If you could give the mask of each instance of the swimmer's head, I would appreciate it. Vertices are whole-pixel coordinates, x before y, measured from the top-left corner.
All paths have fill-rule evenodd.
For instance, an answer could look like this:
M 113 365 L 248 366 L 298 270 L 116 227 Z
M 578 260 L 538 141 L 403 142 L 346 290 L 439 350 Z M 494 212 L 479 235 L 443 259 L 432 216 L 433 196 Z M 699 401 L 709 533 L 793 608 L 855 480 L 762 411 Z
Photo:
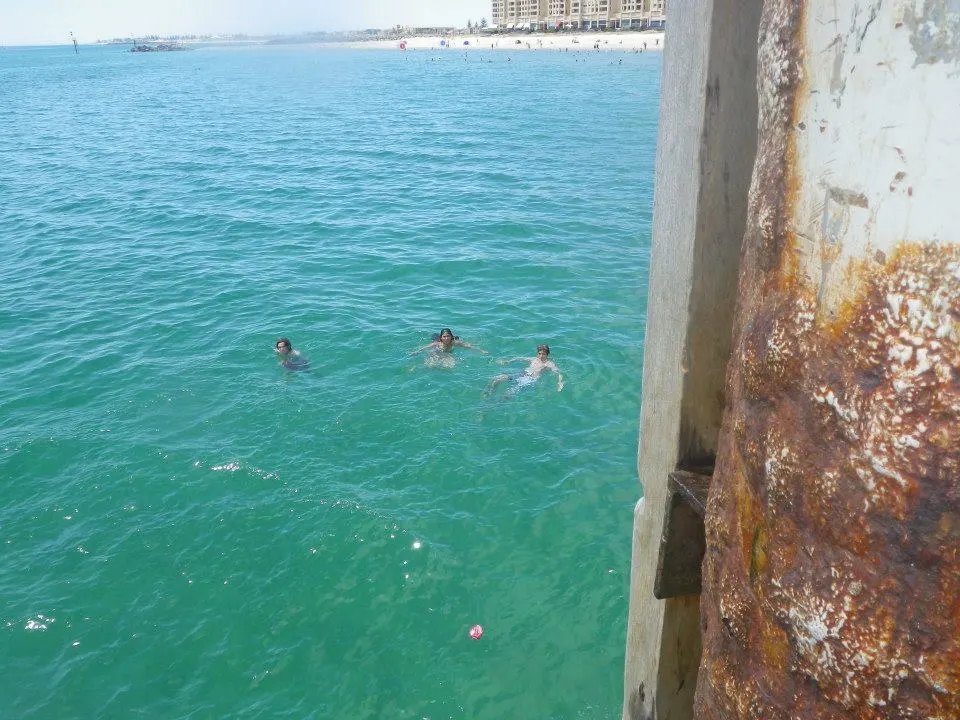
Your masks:
M 545 344 L 542 344 L 537 347 L 537 353 L 538 357 L 545 358 L 550 355 L 550 350 L 549 346 Z
M 293 350 L 292 345 L 289 339 L 284 337 L 280 337 L 282 338 L 278 338 L 275 344 L 275 351 L 283 355 L 290 353 Z
M 453 342 L 456 338 L 452 332 L 452 330 L 448 328 L 443 328 L 440 332 L 438 339 L 442 344 L 447 345 Z

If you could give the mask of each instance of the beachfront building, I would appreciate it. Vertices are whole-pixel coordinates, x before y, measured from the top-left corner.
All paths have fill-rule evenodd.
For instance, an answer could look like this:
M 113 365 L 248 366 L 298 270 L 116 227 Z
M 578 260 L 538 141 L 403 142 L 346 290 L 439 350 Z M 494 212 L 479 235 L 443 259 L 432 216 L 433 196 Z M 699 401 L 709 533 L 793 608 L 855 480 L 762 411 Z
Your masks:
M 604 30 L 615 26 L 615 20 L 613 6 L 615 0 L 572 0 L 572 5 L 576 6 L 580 29 Z
M 547 0 L 547 12 L 545 24 L 545 29 L 556 30 L 563 29 L 569 22 L 569 8 L 571 0 Z M 571 29 L 568 26 L 564 29 Z
M 506 0 L 492 0 L 491 21 L 490 29 L 497 28 L 503 28 L 506 24 L 505 16 L 506 4 Z
M 492 27 L 504 31 L 538 31 L 631 29 L 665 28 L 667 0 L 492 0 Z
M 663 29 L 665 27 L 666 21 L 666 0 L 646 0 L 647 11 L 646 27 Z
M 542 30 L 546 28 L 546 17 L 548 0 L 493 0 L 493 7 L 496 8 L 498 4 L 504 4 L 504 9 L 502 23 L 497 23 L 498 28 L 508 30 Z
M 647 20 L 648 16 L 647 5 L 652 4 L 653 0 L 621 0 L 621 9 L 620 20 L 622 28 L 647 27 Z M 658 3 L 662 0 L 656 0 Z

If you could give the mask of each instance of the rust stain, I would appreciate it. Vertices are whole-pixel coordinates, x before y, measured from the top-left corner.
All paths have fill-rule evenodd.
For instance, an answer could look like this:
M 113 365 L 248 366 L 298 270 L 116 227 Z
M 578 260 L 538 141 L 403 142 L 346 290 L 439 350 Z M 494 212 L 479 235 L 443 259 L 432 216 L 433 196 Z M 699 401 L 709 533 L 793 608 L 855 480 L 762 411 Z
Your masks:
M 761 24 L 759 58 L 760 136 L 743 253 L 734 350 L 727 381 L 728 404 L 705 523 L 708 543 L 702 600 L 703 654 L 696 696 L 698 718 L 960 718 L 960 244 L 905 244 L 889 252 L 869 250 L 846 267 L 843 277 L 855 289 L 830 318 L 817 314 L 817 290 L 797 272 L 797 242 L 789 222 L 798 191 L 795 137 L 802 89 L 802 4 L 786 0 L 767 0 Z M 864 208 L 855 192 L 842 191 L 833 201 Z
M 889 189 L 892 193 L 897 187 L 906 177 L 906 173 L 902 171 L 898 171 L 895 175 L 891 182 L 889 186 Z
M 790 645 L 787 633 L 773 620 L 764 618 L 760 630 L 760 639 L 762 651 L 762 656 L 767 666 L 784 668 L 788 666 L 788 659 L 790 655 Z

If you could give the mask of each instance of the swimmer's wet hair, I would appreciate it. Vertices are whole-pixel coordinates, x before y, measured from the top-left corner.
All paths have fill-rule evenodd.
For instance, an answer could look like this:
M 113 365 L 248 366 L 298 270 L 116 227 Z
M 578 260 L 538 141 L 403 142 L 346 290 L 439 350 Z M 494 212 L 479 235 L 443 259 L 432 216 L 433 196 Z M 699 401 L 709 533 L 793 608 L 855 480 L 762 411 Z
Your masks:
M 448 333 L 452 336 L 454 340 L 460 340 L 459 336 L 454 335 L 454 334 L 450 328 L 442 328 L 439 334 L 433 336 L 435 341 L 439 341 L 441 337 L 444 333 Z
M 537 347 L 537 350 L 538 354 L 541 350 L 545 350 L 548 355 L 550 354 L 550 348 L 547 344 L 542 344 Z
M 286 346 L 292 350 L 292 344 L 288 338 L 284 337 L 279 337 L 275 343 L 275 350 L 282 344 L 286 344 Z

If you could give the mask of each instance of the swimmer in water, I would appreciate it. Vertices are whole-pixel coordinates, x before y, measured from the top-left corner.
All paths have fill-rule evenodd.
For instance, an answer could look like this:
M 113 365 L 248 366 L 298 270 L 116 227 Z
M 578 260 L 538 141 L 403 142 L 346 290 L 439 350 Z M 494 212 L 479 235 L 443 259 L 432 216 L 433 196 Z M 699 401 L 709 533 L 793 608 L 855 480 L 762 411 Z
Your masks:
M 432 367 L 436 366 L 453 367 L 454 363 L 452 352 L 457 347 L 475 350 L 484 354 L 488 354 L 486 350 L 463 341 L 448 328 L 443 328 L 438 335 L 434 335 L 432 342 L 409 353 L 410 357 L 424 351 L 429 351 L 425 361 L 427 365 Z
M 500 374 L 491 379 L 484 393 L 485 398 L 493 393 L 501 383 L 511 382 L 511 386 L 504 392 L 504 397 L 515 395 L 522 389 L 533 386 L 539 379 L 542 373 L 546 370 L 554 372 L 557 376 L 557 392 L 563 391 L 564 383 L 562 375 L 556 364 L 549 359 L 550 349 L 547 344 L 538 345 L 536 357 L 530 358 L 519 357 L 515 358 L 498 360 L 497 363 L 504 365 L 520 361 L 529 363 L 528 367 L 521 372 L 517 372 L 510 374 Z
M 281 365 L 285 368 L 292 371 L 309 370 L 309 360 L 298 351 L 293 348 L 289 339 L 285 337 L 277 338 L 275 345 L 275 350 L 277 354 Z

